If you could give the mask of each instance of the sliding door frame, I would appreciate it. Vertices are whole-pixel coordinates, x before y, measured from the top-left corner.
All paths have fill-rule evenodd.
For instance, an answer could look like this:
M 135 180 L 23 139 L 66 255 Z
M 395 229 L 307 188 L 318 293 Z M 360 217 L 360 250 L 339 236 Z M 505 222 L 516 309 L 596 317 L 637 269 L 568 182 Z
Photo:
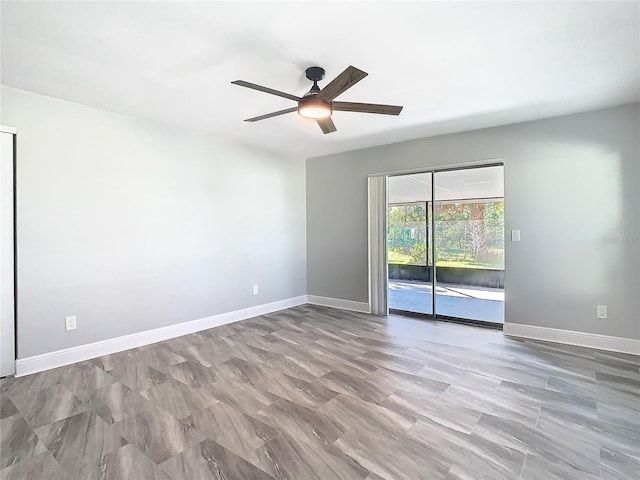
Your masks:
M 435 235 L 436 229 L 435 206 L 436 201 L 435 194 L 436 183 L 435 181 L 436 173 L 456 171 L 499 166 L 504 169 L 503 159 L 491 159 L 491 160 L 446 166 L 395 172 L 390 172 L 385 174 L 388 184 L 388 177 L 402 176 L 414 174 L 431 174 L 431 200 L 427 215 L 427 238 L 429 234 L 429 226 L 431 226 L 431 239 L 430 246 L 432 262 L 431 268 L 432 304 L 432 314 L 393 309 L 385 308 L 388 313 L 406 314 L 431 320 L 436 320 L 487 327 L 502 330 L 504 324 L 493 322 L 437 314 L 437 296 L 436 291 L 437 283 L 436 246 Z M 384 236 L 377 238 L 386 251 L 387 247 L 387 237 L 385 228 Z M 388 289 L 388 262 L 387 264 L 387 276 L 384 281 L 384 285 Z M 385 200 L 385 211 L 388 211 L 388 191 Z M 429 256 L 427 252 L 426 264 L 429 269 Z M 429 225 L 429 215 L 432 219 Z

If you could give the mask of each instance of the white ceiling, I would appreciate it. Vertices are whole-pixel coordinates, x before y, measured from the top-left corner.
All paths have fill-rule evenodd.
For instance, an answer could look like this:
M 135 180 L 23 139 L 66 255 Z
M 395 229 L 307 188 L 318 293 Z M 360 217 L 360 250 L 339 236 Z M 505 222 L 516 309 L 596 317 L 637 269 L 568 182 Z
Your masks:
M 435 197 L 437 201 L 449 201 L 488 198 L 504 198 L 504 182 L 502 165 L 489 167 L 473 168 L 439 172 L 435 172 Z M 420 173 L 388 177 L 388 203 L 426 202 L 431 200 L 431 173 Z
M 546 117 L 626 103 L 640 99 L 640 2 L 499 2 L 493 3 L 439 2 L 71 2 L 1 2 L 1 82 L 6 85 L 117 112 L 203 130 L 266 149 L 309 157 L 426 136 Z M 303 70 L 310 65 L 324 66 L 329 80 L 351 64 L 370 74 L 338 100 L 405 105 L 400 117 L 340 112 L 333 113 L 338 132 L 324 136 L 318 126 L 294 113 L 250 124 L 243 119 L 296 105 L 292 101 L 229 84 L 238 78 L 301 96 L 310 87 Z

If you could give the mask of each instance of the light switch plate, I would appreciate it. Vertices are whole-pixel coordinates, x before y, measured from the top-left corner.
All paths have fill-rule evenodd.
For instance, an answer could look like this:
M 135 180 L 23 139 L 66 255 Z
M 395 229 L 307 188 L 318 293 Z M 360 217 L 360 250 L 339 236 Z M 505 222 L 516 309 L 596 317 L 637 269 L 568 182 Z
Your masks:
M 520 230 L 511 230 L 511 240 L 514 242 L 519 242 L 520 240 Z

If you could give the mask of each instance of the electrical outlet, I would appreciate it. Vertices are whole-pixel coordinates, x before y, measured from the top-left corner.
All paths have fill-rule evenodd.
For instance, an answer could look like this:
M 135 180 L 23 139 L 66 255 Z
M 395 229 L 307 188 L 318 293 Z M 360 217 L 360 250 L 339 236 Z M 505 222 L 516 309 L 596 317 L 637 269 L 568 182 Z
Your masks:
M 602 319 L 606 319 L 608 314 L 606 305 L 597 305 L 597 318 Z
M 67 331 L 71 330 L 75 330 L 77 326 L 76 323 L 76 316 L 67 316 L 65 319 L 65 328 Z
M 259 286 L 257 285 L 253 285 L 253 295 L 258 295 L 259 293 Z

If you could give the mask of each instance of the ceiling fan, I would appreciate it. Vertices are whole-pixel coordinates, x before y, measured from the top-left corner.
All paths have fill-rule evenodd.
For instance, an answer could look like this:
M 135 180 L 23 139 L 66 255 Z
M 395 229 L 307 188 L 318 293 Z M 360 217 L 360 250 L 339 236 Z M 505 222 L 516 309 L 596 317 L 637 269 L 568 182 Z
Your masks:
M 339 111 L 382 114 L 391 115 L 399 115 L 403 108 L 402 106 L 333 101 L 334 99 L 368 75 L 368 74 L 354 67 L 350 66 L 322 89 L 316 83 L 325 77 L 325 69 L 316 66 L 305 69 L 306 78 L 313 81 L 313 85 L 307 93 L 300 97 L 266 87 L 241 80 L 230 82 L 233 84 L 260 91 L 292 100 L 297 102 L 298 106 L 247 119 L 244 121 L 253 122 L 297 111 L 303 117 L 315 119 L 325 135 L 337 130 L 331 118 L 332 112 Z

